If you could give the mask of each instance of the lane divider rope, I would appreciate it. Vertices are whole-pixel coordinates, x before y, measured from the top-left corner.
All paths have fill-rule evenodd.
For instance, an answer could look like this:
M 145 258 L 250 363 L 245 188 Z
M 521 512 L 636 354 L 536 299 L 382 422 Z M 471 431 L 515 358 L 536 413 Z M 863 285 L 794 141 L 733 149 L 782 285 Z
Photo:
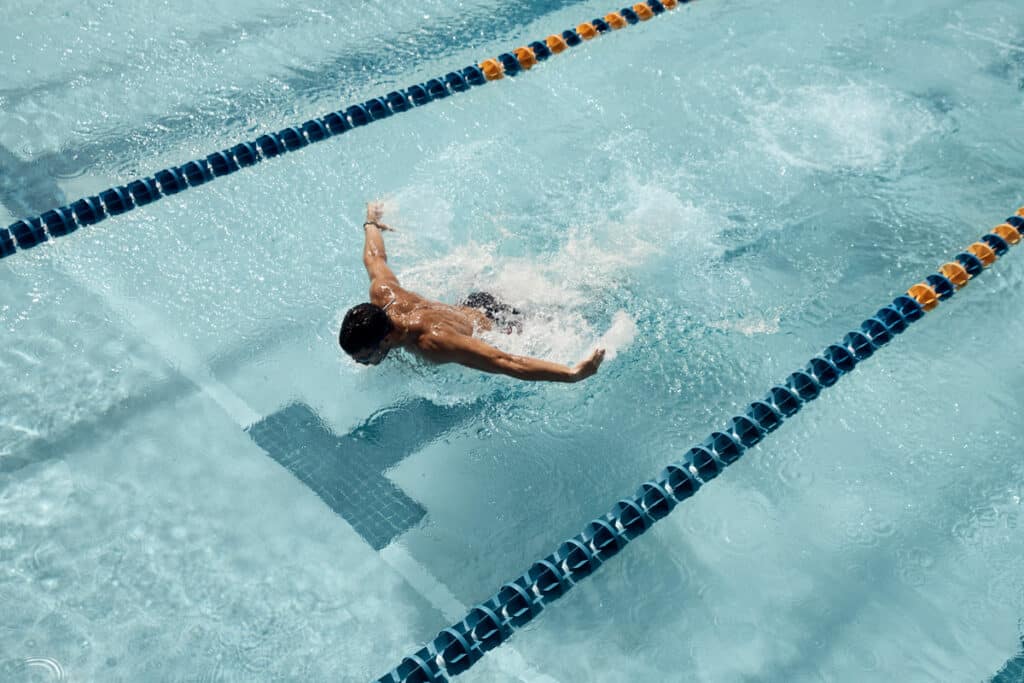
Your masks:
M 782 384 L 772 387 L 765 397 L 750 404 L 744 414 L 733 417 L 721 431 L 715 431 L 701 443 L 691 448 L 681 460 L 665 467 L 655 479 L 643 483 L 632 497 L 620 500 L 606 514 L 586 524 L 581 532 L 559 545 L 555 551 L 532 565 L 525 573 L 505 584 L 491 597 L 472 608 L 463 620 L 441 631 L 433 640 L 409 656 L 375 683 L 434 683 L 464 672 L 580 582 L 696 492 L 792 416 L 902 332 L 971 281 L 1024 238 L 1024 207 L 1011 217 L 886 306 L 791 375 Z
M 110 217 L 119 215 L 267 160 L 343 134 L 349 131 L 503 78 L 530 70 L 540 62 L 601 35 L 647 20 L 693 0 L 647 0 L 548 37 L 440 77 L 351 106 L 276 132 L 267 134 L 176 167 L 164 169 L 150 176 L 105 190 L 35 216 L 22 219 L 0 230 L 0 259 L 67 235 L 83 227 L 94 225 Z

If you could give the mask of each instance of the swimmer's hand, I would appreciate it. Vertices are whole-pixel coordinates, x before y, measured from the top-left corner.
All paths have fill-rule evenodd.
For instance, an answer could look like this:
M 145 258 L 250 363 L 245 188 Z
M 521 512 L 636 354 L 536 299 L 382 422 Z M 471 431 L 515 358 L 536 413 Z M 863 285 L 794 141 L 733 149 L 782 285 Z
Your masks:
M 589 357 L 575 366 L 573 370 L 573 381 L 580 381 L 592 376 L 597 372 L 605 356 L 605 350 L 598 348 Z
M 382 231 L 393 231 L 393 228 L 385 224 L 381 221 L 384 211 L 384 202 L 380 201 L 367 202 L 366 223 L 375 225 Z

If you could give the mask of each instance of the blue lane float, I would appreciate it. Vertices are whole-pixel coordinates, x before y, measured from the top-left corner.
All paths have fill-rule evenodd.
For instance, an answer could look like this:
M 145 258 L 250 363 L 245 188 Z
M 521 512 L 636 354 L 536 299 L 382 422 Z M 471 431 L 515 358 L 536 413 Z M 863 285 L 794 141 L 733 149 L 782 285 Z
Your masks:
M 81 227 L 90 226 L 192 188 L 256 165 L 263 161 L 292 152 L 370 124 L 487 83 L 491 80 L 477 64 L 348 107 L 282 130 L 264 135 L 178 166 L 161 170 L 148 177 L 134 180 L 48 211 L 41 215 L 23 219 L 6 228 L 0 228 L 0 259 L 74 232 Z M 545 41 L 536 41 L 513 52 L 502 53 L 497 60 L 502 74 L 517 75 L 555 54 Z M 653 16 L 688 2 L 662 2 L 650 0 L 622 10 L 620 22 L 634 24 L 640 20 L 634 10 L 642 8 Z M 563 44 L 571 48 L 584 42 L 575 29 L 569 29 L 561 33 Z M 611 32 L 607 17 L 581 26 L 591 26 L 595 35 Z
M 580 533 L 558 545 L 554 552 L 535 562 L 518 577 L 502 586 L 494 595 L 472 608 L 463 620 L 441 631 L 437 636 L 379 679 L 375 683 L 435 683 L 462 673 L 600 567 L 715 478 L 805 406 L 936 307 L 941 300 L 947 299 L 1022 239 L 1024 215 L 1024 208 L 990 233 L 1000 241 L 984 240 L 996 255 L 985 263 L 968 250 L 956 258 L 968 274 L 956 283 L 937 272 L 892 301 L 788 377 L 784 383 L 771 388 L 764 397 L 752 402 L 745 411 L 686 452 L 682 459 L 665 467 L 655 478 L 640 485 L 632 497 L 619 500 L 606 514 L 585 524 Z M 946 264 L 939 271 L 955 273 L 959 267 Z

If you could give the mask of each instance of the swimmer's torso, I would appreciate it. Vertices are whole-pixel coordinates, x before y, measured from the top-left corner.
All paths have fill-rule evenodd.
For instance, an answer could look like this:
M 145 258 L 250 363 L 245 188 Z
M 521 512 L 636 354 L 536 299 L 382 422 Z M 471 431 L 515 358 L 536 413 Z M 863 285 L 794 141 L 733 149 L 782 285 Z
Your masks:
M 388 316 L 396 327 L 410 335 L 405 348 L 420 355 L 424 355 L 420 342 L 424 336 L 452 334 L 471 336 L 478 330 L 491 330 L 493 323 L 482 311 L 464 306 L 454 306 L 431 300 L 404 289 L 392 283 L 380 283 L 371 287 L 370 296 L 372 303 L 385 309 Z

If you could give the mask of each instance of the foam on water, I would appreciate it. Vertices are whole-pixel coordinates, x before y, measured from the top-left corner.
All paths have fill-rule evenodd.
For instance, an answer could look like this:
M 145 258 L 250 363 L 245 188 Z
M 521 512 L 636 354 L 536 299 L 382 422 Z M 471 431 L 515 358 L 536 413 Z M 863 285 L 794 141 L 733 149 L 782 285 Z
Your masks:
M 403 285 L 426 296 L 454 303 L 472 291 L 488 291 L 523 312 L 523 333 L 509 335 L 497 330 L 479 333 L 481 338 L 504 350 L 572 365 L 595 348 L 605 348 L 607 363 L 631 345 L 639 329 L 631 311 L 607 307 L 607 302 L 622 299 L 621 284 L 642 270 L 671 273 L 722 254 L 714 219 L 705 211 L 689 203 L 666 187 L 627 178 L 624 204 L 584 224 L 566 224 L 556 215 L 538 213 L 533 222 L 562 228 L 553 250 L 522 256 L 506 254 L 524 250 L 521 245 L 530 238 L 498 223 L 484 231 L 468 230 L 477 236 L 464 243 L 453 240 L 455 213 L 450 203 L 418 185 L 408 185 L 386 199 L 384 220 L 396 231 L 385 233 L 390 263 Z M 450 367 L 434 370 L 415 362 L 402 362 L 402 368 L 416 367 L 426 383 L 436 382 L 441 372 L 482 392 L 489 384 L 474 373 Z M 463 396 L 467 401 L 476 395 L 472 390 Z
M 850 82 L 833 85 L 813 85 L 794 88 L 776 87 L 768 77 L 765 89 L 751 104 L 750 122 L 763 149 L 781 162 L 794 168 L 818 171 L 846 170 L 852 172 L 894 172 L 909 148 L 939 129 L 931 114 L 920 104 L 899 93 L 877 85 Z

